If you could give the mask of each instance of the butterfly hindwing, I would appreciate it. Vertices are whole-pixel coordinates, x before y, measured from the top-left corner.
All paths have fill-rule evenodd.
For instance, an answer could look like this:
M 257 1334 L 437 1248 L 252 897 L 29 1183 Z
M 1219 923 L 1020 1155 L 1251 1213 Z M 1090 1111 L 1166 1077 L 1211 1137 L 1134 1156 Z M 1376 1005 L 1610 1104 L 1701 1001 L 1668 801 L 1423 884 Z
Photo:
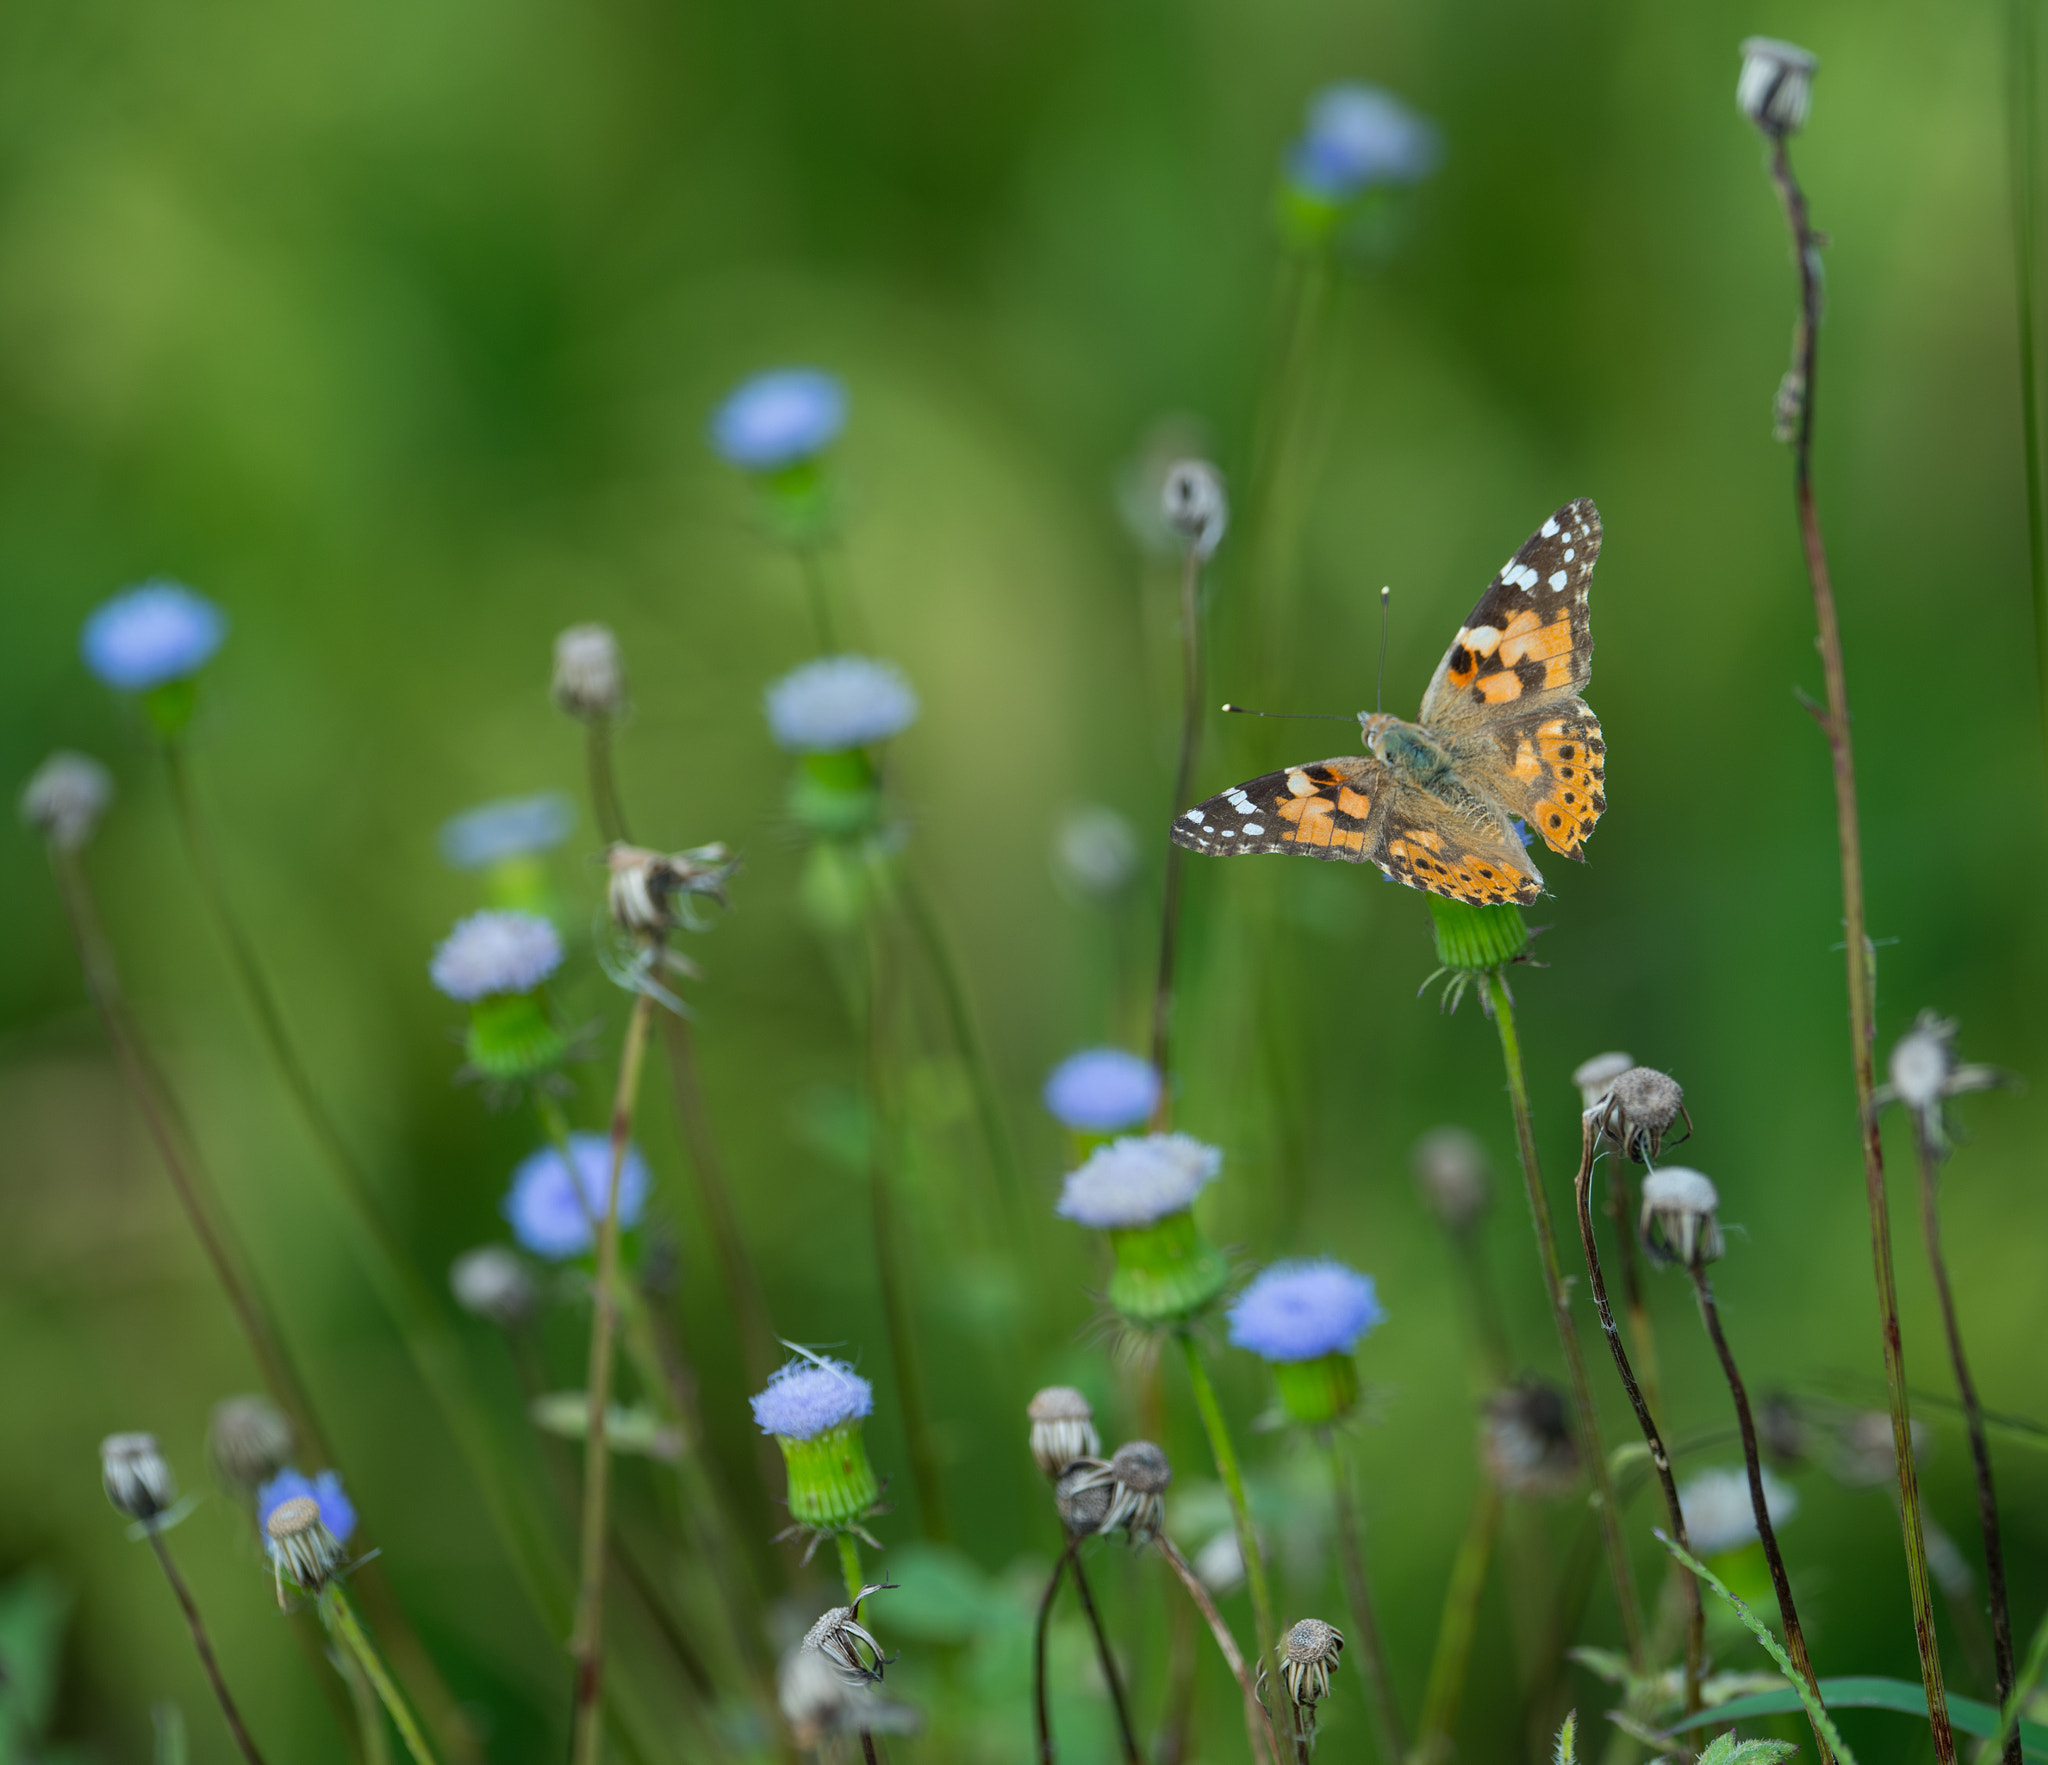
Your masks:
M 1544 883 L 1517 840 L 1460 812 L 1430 793 L 1405 787 L 1395 792 L 1379 828 L 1379 849 L 1372 858 L 1389 877 L 1408 886 L 1480 906 L 1535 902 Z
M 1599 721 L 1589 706 L 1576 697 L 1489 732 L 1486 740 L 1495 743 L 1505 763 L 1505 776 L 1485 770 L 1485 780 L 1510 814 L 1520 816 L 1557 853 L 1581 860 L 1581 848 L 1605 809 L 1605 745 Z
M 1389 782 L 1384 764 L 1370 757 L 1336 757 L 1265 774 L 1203 802 L 1175 817 L 1170 834 L 1176 844 L 1204 854 L 1291 853 L 1327 859 L 1364 863 L 1371 855 L 1376 811 L 1382 810 Z
M 1603 533 L 1598 511 L 1590 499 L 1580 498 L 1559 508 L 1518 550 L 1494 578 L 1458 632 L 1434 674 L 1423 699 L 1420 722 L 1451 735 L 1525 713 L 1562 696 L 1577 696 L 1590 680 L 1592 649 L 1588 595 Z

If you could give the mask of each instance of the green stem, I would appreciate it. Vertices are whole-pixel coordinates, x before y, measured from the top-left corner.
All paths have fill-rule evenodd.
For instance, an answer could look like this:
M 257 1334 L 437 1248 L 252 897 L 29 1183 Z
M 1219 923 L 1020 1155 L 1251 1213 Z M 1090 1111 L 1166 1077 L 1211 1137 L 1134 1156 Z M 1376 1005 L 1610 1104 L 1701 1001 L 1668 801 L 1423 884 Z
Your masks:
M 1194 1397 L 1220 1478 L 1225 1486 L 1252 1604 L 1259 1652 L 1262 1659 L 1272 1651 L 1276 1638 L 1274 1611 L 1264 1561 L 1252 1520 L 1237 1457 L 1219 1403 L 1193 1331 L 1184 1328 L 1176 1332 L 1182 1346 Z
M 380 1658 L 372 1640 L 362 1624 L 340 1583 L 331 1581 L 320 1591 L 319 1608 L 337 1642 L 354 1658 L 382 1702 L 415 1765 L 436 1765 L 435 1757 L 408 1704 Z
M 2036 0 L 2007 0 L 2008 139 L 2020 385 L 2030 578 L 2034 618 L 2037 695 L 2044 747 L 2048 749 L 2048 538 L 2044 538 L 2042 447 L 2035 327 L 2036 230 L 2035 211 L 2038 152 L 2038 61 Z
M 249 1765 L 264 1765 L 263 1758 L 247 1729 L 226 1684 L 197 1604 L 169 1553 L 160 1529 L 152 1524 L 148 1531 L 149 1542 L 179 1605 L 192 1642 L 237 1749 Z
M 1947 1709 L 1933 1611 L 1914 1455 L 1879 1124 L 1874 1106 L 1874 958 L 1868 934 L 1852 737 L 1839 619 L 1813 491 L 1811 455 L 1817 383 L 1817 341 L 1822 309 L 1820 239 L 1813 226 L 1783 138 L 1773 142 L 1770 167 L 1792 238 L 1801 286 L 1793 356 L 1802 394 L 1793 436 L 1795 506 L 1812 592 L 1827 703 L 1820 720 L 1830 753 L 1840 862 L 1852 1069 L 1861 1137 L 1874 1270 L 1899 1485 L 1901 1520 L 1915 1630 L 1935 1752 L 1940 1765 L 1952 1765 L 1957 1751 Z
M 1643 1664 L 1642 1626 L 1634 1575 L 1607 1465 L 1589 1385 L 1560 1264 L 1550 1210 L 1537 1157 L 1527 1089 L 1509 992 L 1502 972 L 1497 968 L 1485 972 L 1486 996 L 1497 1027 L 1516 1128 L 1519 1159 L 1539 1253 L 1539 1261 L 1574 1400 L 1582 1455 L 1593 1486 L 1593 1496 L 1631 1664 L 1640 1669 Z
M 850 1531 L 842 1530 L 835 1534 L 842 1575 L 849 1604 L 857 1600 L 865 1584 L 857 1539 Z
M 629 840 L 627 825 L 612 758 L 612 720 L 608 717 L 593 717 L 587 720 L 586 751 L 593 811 L 602 837 L 608 844 Z
M 329 1652 L 329 1658 L 344 1683 L 353 1713 L 360 1742 L 363 1765 L 390 1765 L 390 1752 L 386 1718 L 374 1690 L 354 1654 L 336 1645 Z
M 828 580 L 821 541 L 812 539 L 797 542 L 795 548 L 819 647 L 821 654 L 833 654 L 838 648 L 835 623 L 832 614 L 832 590 Z
M 1184 850 L 1170 840 L 1167 844 L 1158 963 L 1152 1003 L 1151 1060 L 1161 1079 L 1160 1097 L 1151 1124 L 1153 1131 L 1165 1131 L 1171 1124 L 1173 1086 L 1170 1081 L 1171 1026 L 1179 938 Z M 1202 661 L 1199 592 L 1202 562 L 1198 546 L 1190 541 L 1184 555 L 1179 598 L 1183 672 L 1183 713 L 1171 814 L 1177 816 L 1188 806 L 1200 744 Z
M 589 1407 L 586 1431 L 583 1508 L 579 1550 L 579 1585 L 570 1651 L 574 1668 L 572 1759 L 575 1765 L 595 1765 L 602 1746 L 603 1594 L 607 1539 L 610 1455 L 605 1432 L 614 1366 L 613 1341 L 618 1308 L 619 1191 L 654 1002 L 645 992 L 636 994 L 624 1037 L 610 1127 L 610 1173 L 598 1240 L 587 1385 Z
M 1326 1433 L 1322 1446 L 1332 1488 L 1338 1525 L 1340 1555 L 1347 1595 L 1363 1658 L 1365 1675 L 1381 1756 L 1386 1765 L 1399 1765 L 1404 1756 L 1400 1717 L 1391 1672 L 1367 1574 L 1358 1518 L 1347 1471 L 1333 1440 Z
M 1483 1477 L 1468 1525 L 1453 1565 L 1426 1687 L 1419 1735 L 1413 1757 L 1414 1765 L 1439 1765 L 1452 1757 L 1458 1716 L 1476 1628 L 1479 1603 L 1498 1532 L 1502 1503 L 1498 1487 L 1490 1477 Z
M 2032 1640 L 2027 1657 L 2019 1670 L 2013 1690 L 2002 1705 L 2000 1726 L 1996 1735 L 1977 1755 L 1978 1765 L 2002 1756 L 2018 1732 L 2018 1724 L 2024 1706 L 2048 1671 L 2048 1614 L 2044 1614 Z

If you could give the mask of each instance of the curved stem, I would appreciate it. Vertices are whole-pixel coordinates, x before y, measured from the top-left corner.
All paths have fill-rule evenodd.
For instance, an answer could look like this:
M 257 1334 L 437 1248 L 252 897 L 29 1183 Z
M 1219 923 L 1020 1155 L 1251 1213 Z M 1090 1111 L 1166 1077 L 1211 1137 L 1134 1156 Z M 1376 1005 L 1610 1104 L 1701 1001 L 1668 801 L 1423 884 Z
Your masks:
M 1274 1611 L 1263 1557 L 1251 1516 L 1239 1465 L 1222 1411 L 1193 1332 L 1183 1327 L 1178 1331 L 1198 1412 L 1231 1507 L 1234 1527 L 1250 1593 L 1259 1652 L 1262 1659 L 1273 1648 L 1276 1638 Z
M 1746 1389 L 1724 1332 L 1704 1264 L 1694 1264 L 1690 1270 L 1702 1318 L 1721 1362 L 1737 1414 L 1755 1522 L 1767 1560 L 1785 1634 L 1787 1653 L 1817 1699 L 1820 1686 L 1809 1656 L 1782 1555 L 1768 1508 L 1767 1493 L 1763 1482 L 1757 1433 Z M 1813 1735 L 1821 1765 L 1832 1765 L 1833 1756 L 1826 1737 L 1816 1724 Z
M 1655 1345 L 1643 1284 L 1630 1179 L 1625 1163 L 1614 1161 L 1609 1164 L 1605 1211 L 1610 1219 L 1620 1253 L 1623 1303 L 1633 1354 L 1635 1373 L 1646 1402 L 1654 1408 L 1658 1405 L 1658 1372 Z
M 1817 339 L 1822 310 L 1820 238 L 1815 232 L 1783 138 L 1773 141 L 1769 168 L 1785 212 L 1798 268 L 1800 291 L 1792 373 L 1799 405 L 1793 431 L 1795 505 L 1812 592 L 1827 704 L 1820 721 L 1830 750 L 1840 859 L 1852 1067 L 1861 1136 L 1874 1273 L 1892 1423 L 1908 1581 L 1932 1737 L 1939 1765 L 1952 1765 L 1957 1751 L 1948 1714 L 1934 1620 L 1918 1489 L 1889 1224 L 1883 1154 L 1874 1105 L 1874 960 L 1868 935 L 1851 727 L 1839 622 L 1813 490 L 1811 460 L 1817 373 Z
M 612 758 L 612 720 L 608 717 L 591 717 L 586 722 L 586 755 L 593 811 L 601 836 L 608 844 L 628 840 L 629 834 Z
M 1141 1765 L 1141 1754 L 1130 1717 L 1120 1673 L 1078 1552 L 1072 1555 L 1072 1568 L 1077 1594 L 1093 1633 L 1099 1664 L 1107 1684 L 1118 1721 L 1119 1731 L 1127 1765 Z
M 1162 1534 L 1156 1539 L 1157 1546 L 1209 1627 L 1224 1660 L 1238 1682 L 1242 1693 L 1247 1737 L 1255 1765 L 1262 1759 L 1280 1765 L 1281 1751 L 1268 1714 L 1258 1696 L 1254 1680 L 1235 1641 L 1208 1592 L 1172 1541 Z
M 331 1581 L 322 1589 L 319 1598 L 320 1610 L 337 1642 L 355 1659 L 393 1721 L 414 1765 L 436 1765 L 435 1757 L 411 1710 L 382 1661 L 340 1583 Z
M 1581 1453 L 1593 1486 L 1593 1496 L 1631 1664 L 1643 1666 L 1642 1628 L 1636 1586 L 1563 1277 L 1549 1207 L 1536 1154 L 1532 1120 L 1510 994 L 1500 970 L 1494 968 L 1483 977 L 1487 998 L 1499 1035 L 1516 1128 L 1518 1152 L 1539 1253 L 1539 1261 L 1574 1400 Z
M 197 1604 L 170 1555 L 160 1531 L 152 1525 L 148 1531 L 149 1542 L 180 1607 L 191 1640 L 235 1744 L 248 1765 L 265 1765 L 262 1756 L 246 1727 L 224 1679 Z
M 1058 1589 L 1069 1566 L 1076 1565 L 1077 1539 L 1070 1539 L 1054 1566 L 1039 1603 L 1034 1634 L 1034 1664 L 1033 1673 L 1036 1756 L 1041 1765 L 1053 1765 L 1056 1755 L 1050 1727 L 1046 1658 L 1049 1621 Z
M 1997 1695 L 2001 1707 L 2012 1697 L 2016 1680 L 2014 1649 L 2001 1534 L 1984 1412 L 1966 1356 L 1952 1286 L 1942 1246 L 1936 1157 L 1930 1138 L 1917 1118 L 1914 1123 L 1923 1233 L 1971 1448 L 1984 1555 Z M 2007 1738 L 2004 1750 L 2005 1765 L 2023 1765 L 2017 1734 Z
M 1426 1689 L 1413 1765 L 1439 1765 L 1453 1757 L 1457 1720 L 1476 1630 L 1479 1604 L 1498 1531 L 1502 1505 L 1499 1489 L 1490 1477 L 1482 1477 L 1465 1535 L 1453 1564 Z
M 1159 1100 L 1151 1124 L 1155 1131 L 1163 1131 L 1171 1122 L 1172 1092 L 1169 1070 L 1172 1010 L 1177 961 L 1184 850 L 1169 840 L 1166 853 L 1160 942 L 1151 1021 L 1151 1060 L 1162 1081 Z M 1183 715 L 1171 813 L 1177 816 L 1188 806 L 1200 743 L 1202 666 L 1199 594 L 1202 562 L 1196 545 L 1186 548 L 1180 584 L 1180 622 L 1182 645 Z
M 2035 329 L 2037 127 L 2038 49 L 2036 38 L 2036 0 L 2007 0 L 2008 141 L 2023 450 L 2038 697 L 2044 745 L 2048 745 L 2048 542 L 2044 542 L 2041 428 Z
M 1615 1323 L 1594 1232 L 1590 1199 L 1591 1177 L 1602 1134 L 1590 1111 L 1582 1119 L 1582 1155 L 1575 1181 L 1577 1218 L 1595 1306 L 1621 1380 L 1633 1408 L 1659 1482 L 1671 1534 L 1683 1548 L 1691 1549 L 1668 1453 Z M 1683 1569 L 1688 1611 L 1685 1678 L 1685 1713 L 1694 1714 L 1701 1708 L 1700 1684 L 1704 1666 L 1704 1605 L 1698 1579 Z M 1617 1227 L 1632 1240 L 1634 1221 Z
M 1347 1472 L 1334 1442 L 1326 1436 L 1321 1446 L 1333 1491 L 1342 1566 L 1348 1599 L 1363 1658 L 1371 1708 L 1381 1755 L 1385 1765 L 1399 1765 L 1404 1756 L 1400 1717 L 1390 1669 L 1367 1575 L 1356 1509 Z
M 619 1191 L 654 1002 L 650 994 L 638 993 L 627 1022 L 610 1125 L 610 1170 L 604 1211 L 600 1224 L 587 1381 L 588 1409 L 579 1562 L 579 1585 L 570 1650 L 574 1671 L 572 1759 L 575 1765 L 595 1765 L 602 1746 L 603 1594 L 607 1536 L 610 1459 L 606 1430 L 614 1366 L 613 1343 L 618 1310 Z

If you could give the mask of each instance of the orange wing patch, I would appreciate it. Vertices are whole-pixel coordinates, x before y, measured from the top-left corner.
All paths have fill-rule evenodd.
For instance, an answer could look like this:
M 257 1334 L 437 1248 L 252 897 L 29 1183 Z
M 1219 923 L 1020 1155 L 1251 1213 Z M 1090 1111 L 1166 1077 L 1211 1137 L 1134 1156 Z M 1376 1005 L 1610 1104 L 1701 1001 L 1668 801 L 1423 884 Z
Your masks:
M 1408 886 L 1478 906 L 1535 902 L 1541 893 L 1541 880 L 1501 862 L 1500 856 L 1450 845 L 1434 830 L 1410 826 L 1402 829 L 1388 840 L 1382 868 L 1389 877 Z
M 1325 769 L 1294 768 L 1286 776 L 1288 794 L 1275 808 L 1279 819 L 1292 825 L 1278 837 L 1291 844 L 1362 853 L 1365 839 L 1364 824 L 1371 811 L 1371 799 Z M 1336 785 L 1335 797 L 1325 794 L 1331 785 Z M 1343 819 L 1353 820 L 1359 825 L 1346 827 Z
M 1606 808 L 1604 780 L 1605 746 L 1598 721 L 1587 708 L 1582 713 L 1547 719 L 1533 731 L 1534 750 L 1545 792 L 1528 806 L 1529 821 L 1553 851 L 1569 857 L 1582 858 L 1580 848 Z M 1525 736 L 1519 748 L 1528 750 L 1531 739 Z M 1517 777 L 1523 776 L 1521 764 L 1516 764 Z

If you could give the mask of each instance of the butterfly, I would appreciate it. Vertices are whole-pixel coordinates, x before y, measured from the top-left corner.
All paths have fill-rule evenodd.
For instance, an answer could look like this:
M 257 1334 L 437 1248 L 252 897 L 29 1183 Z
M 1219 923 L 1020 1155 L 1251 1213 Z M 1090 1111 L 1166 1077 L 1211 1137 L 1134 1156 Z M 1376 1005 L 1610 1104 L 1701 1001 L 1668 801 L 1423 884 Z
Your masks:
M 1428 685 L 1415 723 L 1377 712 L 1358 715 L 1368 753 L 1305 763 L 1254 778 L 1179 814 L 1170 829 L 1175 844 L 1205 854 L 1289 853 L 1374 865 L 1396 882 L 1475 905 L 1533 902 L 1545 886 L 1515 823 L 1522 821 L 1555 852 L 1576 859 L 1605 808 L 1605 746 L 1597 717 L 1578 695 L 1590 681 L 1592 652 L 1588 592 L 1603 533 L 1593 501 L 1579 498 L 1556 511 L 1503 565 L 1457 633 Z

